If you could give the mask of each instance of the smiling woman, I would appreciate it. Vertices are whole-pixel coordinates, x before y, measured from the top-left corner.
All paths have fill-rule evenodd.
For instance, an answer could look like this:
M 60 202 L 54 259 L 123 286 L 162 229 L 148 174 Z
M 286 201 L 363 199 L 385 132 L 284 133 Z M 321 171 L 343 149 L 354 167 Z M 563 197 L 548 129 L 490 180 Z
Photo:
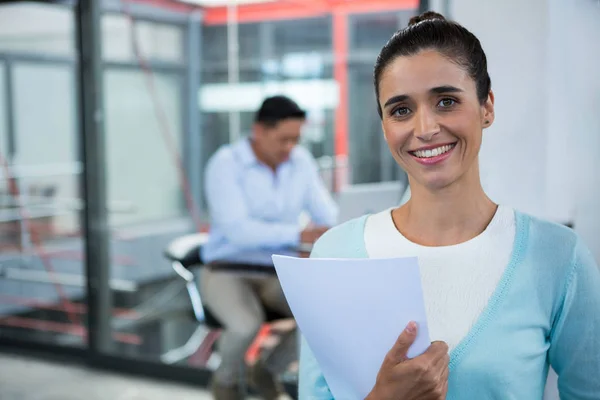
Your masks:
M 494 122 L 494 100 L 485 54 L 478 39 L 464 27 L 435 13 L 429 12 L 412 19 L 409 27 L 397 32 L 383 48 L 375 64 L 374 79 L 377 105 L 386 141 L 393 158 L 408 174 L 411 192 L 411 199 L 402 206 L 350 221 L 327 232 L 315 245 L 311 256 L 315 258 L 371 258 L 418 257 L 430 337 L 435 340 L 424 354 L 409 360 L 406 354 L 418 334 L 418 327 L 411 322 L 385 356 L 371 392 L 362 396 L 372 400 L 419 399 L 542 399 L 549 366 L 558 373 L 560 397 L 567 399 L 600 399 L 600 272 L 588 249 L 572 230 L 527 215 L 492 201 L 482 189 L 479 170 L 479 154 L 484 130 Z M 331 392 L 308 342 L 303 341 L 299 389 L 301 399 L 332 399 Z M 325 360 L 331 369 L 336 360 Z

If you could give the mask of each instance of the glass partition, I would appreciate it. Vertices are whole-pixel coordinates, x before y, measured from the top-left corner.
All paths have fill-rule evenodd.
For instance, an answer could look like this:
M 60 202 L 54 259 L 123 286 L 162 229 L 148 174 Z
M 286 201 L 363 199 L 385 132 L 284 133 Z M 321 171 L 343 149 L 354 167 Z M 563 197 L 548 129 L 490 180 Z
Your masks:
M 352 51 L 349 55 L 350 63 L 348 68 L 349 74 L 349 146 L 352 183 L 357 184 L 397 180 L 406 181 L 405 174 L 390 155 L 381 128 L 381 122 L 377 111 L 373 83 L 373 68 L 374 62 L 380 50 L 396 31 L 407 24 L 411 13 L 407 11 L 355 15 L 350 18 L 350 44 Z
M 110 322 L 114 340 L 109 354 L 145 362 L 163 364 L 163 355 L 185 343 L 197 326 L 189 317 L 190 302 L 182 282 L 163 253 L 171 240 L 193 231 L 191 212 L 186 206 L 185 193 L 192 189 L 180 177 L 189 175 L 185 150 L 191 133 L 186 131 L 188 112 L 186 93 L 190 92 L 184 54 L 184 38 L 187 33 L 187 25 L 153 21 L 108 12 L 102 18 L 102 52 L 105 65 L 103 76 L 106 180 L 111 250 L 109 288 L 115 313 Z M 141 50 L 138 55 L 133 50 L 136 45 Z
M 178 166 L 175 160 L 180 157 L 182 146 L 182 78 L 179 74 L 155 73 L 152 78 L 155 90 L 151 93 L 146 86 L 147 78 L 141 70 L 123 70 L 112 68 L 106 70 L 104 77 L 105 106 L 106 120 L 105 127 L 108 200 L 112 204 L 110 218 L 111 226 L 115 227 L 166 220 L 184 215 L 184 203 L 178 175 Z M 163 114 L 156 114 L 155 102 L 159 103 Z M 174 146 L 171 150 L 171 139 Z
M 9 141 L 8 134 L 8 99 L 6 95 L 7 90 L 6 73 L 6 66 L 4 62 L 0 62 L 0 155 L 8 154 Z
M 76 123 L 77 104 L 75 86 L 75 67 L 70 58 L 74 53 L 74 12 L 68 7 L 37 4 L 0 5 L 0 259 L 0 337 L 30 342 L 79 347 L 86 346 L 87 318 L 83 243 L 80 215 L 82 204 L 80 181 L 82 167 L 79 156 Z
M 130 62 L 137 62 L 134 47 L 134 36 L 141 55 L 148 61 L 159 61 L 177 63 L 183 62 L 183 31 L 178 27 L 170 24 L 141 20 L 135 22 L 132 30 L 128 16 L 120 14 L 108 14 L 103 17 L 101 26 L 103 43 L 102 47 L 104 59 L 109 61 Z
M 75 44 L 73 11 L 70 7 L 32 2 L 15 2 L 11 4 L 2 4 L 0 11 L 0 52 L 9 53 L 51 56 L 74 56 Z

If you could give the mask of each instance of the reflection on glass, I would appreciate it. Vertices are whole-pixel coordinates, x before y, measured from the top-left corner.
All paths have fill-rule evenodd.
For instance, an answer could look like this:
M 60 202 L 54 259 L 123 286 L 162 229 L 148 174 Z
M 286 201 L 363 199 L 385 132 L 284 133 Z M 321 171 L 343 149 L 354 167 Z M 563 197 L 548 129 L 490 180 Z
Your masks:
M 119 226 L 157 221 L 181 216 L 183 211 L 182 192 L 178 176 L 178 166 L 176 161 L 181 155 L 182 110 L 181 77 L 175 74 L 153 74 L 155 91 L 151 92 L 148 88 L 143 71 L 109 69 L 104 74 L 106 155 L 107 159 L 107 185 L 109 202 L 115 206 L 110 216 L 111 226 Z M 155 102 L 160 103 L 161 113 L 156 113 Z
M 0 62 L 0 154 L 7 155 L 8 149 L 8 117 L 6 113 L 7 108 L 6 89 L 5 75 L 6 67 L 4 62 Z
M 189 140 L 185 135 L 185 70 L 183 64 L 183 30 L 181 26 L 164 23 L 136 22 L 136 39 L 150 70 L 143 70 L 132 52 L 133 44 L 127 19 L 122 15 L 108 14 L 103 17 L 103 57 L 106 62 L 119 61 L 104 68 L 104 90 L 106 181 L 109 212 L 111 258 L 109 283 L 115 312 L 111 321 L 114 343 L 112 354 L 145 361 L 162 362 L 164 354 L 182 345 L 199 325 L 189 318 L 190 302 L 184 291 L 185 285 L 179 281 L 163 253 L 169 242 L 175 238 L 193 231 L 190 215 L 184 200 L 184 194 L 191 187 L 182 185 L 180 174 L 187 174 L 184 147 Z
M 134 34 L 141 54 L 147 60 L 171 62 L 183 62 L 183 47 L 182 42 L 183 34 L 182 29 L 177 26 L 146 21 L 135 21 L 132 29 L 130 21 L 127 16 L 115 14 L 107 14 L 102 19 L 102 33 L 103 41 L 102 46 L 104 59 L 112 61 L 135 61 L 135 55 L 132 34 Z
M 393 34 L 398 30 L 411 14 L 407 12 L 398 12 L 394 13 L 355 15 L 350 20 L 352 27 L 350 39 L 351 47 L 354 51 L 348 56 L 356 61 L 348 66 L 349 74 L 349 145 L 352 184 L 371 183 L 395 180 L 405 180 L 405 174 L 397 165 L 390 155 L 381 128 L 381 122 L 376 110 L 376 102 L 373 85 L 373 64 L 381 48 Z
M 241 123 L 240 136 L 250 135 L 254 114 L 262 100 L 269 95 L 284 94 L 298 102 L 308 113 L 302 142 L 323 165 L 323 174 L 332 189 L 332 171 L 334 112 L 338 104 L 338 85 L 333 79 L 332 49 L 331 16 L 281 21 L 266 21 L 239 25 L 240 65 L 240 83 L 235 85 L 228 84 L 227 47 L 227 26 L 203 26 L 203 43 L 202 86 L 199 93 L 202 116 L 202 160 L 206 161 L 221 145 L 228 143 L 230 137 L 237 137 L 238 132 L 231 133 L 229 121 L 233 113 L 239 113 Z
M 307 52 L 322 52 L 327 54 L 331 52 L 332 35 L 331 30 L 331 17 L 327 17 L 302 19 L 289 21 L 278 21 L 272 22 L 273 26 L 273 38 L 274 52 L 277 57 L 281 57 L 288 53 Z
M 74 55 L 74 22 L 72 10 L 66 7 L 20 2 L 21 4 L 14 4 L 2 5 L 0 12 L 0 52 L 61 55 Z
M 73 64 L 68 63 L 45 63 L 25 62 L 14 56 L 2 69 L 10 68 L 10 81 L 0 81 L 1 103 L 2 112 L 7 109 L 5 104 L 10 101 L 13 125 L 4 125 L 8 119 L 3 116 L 0 131 L 2 139 L 0 177 L 0 230 L 2 237 L 0 252 L 2 273 L 0 277 L 0 331 L 4 337 L 71 346 L 84 346 L 86 334 L 86 319 L 83 241 L 79 216 L 82 204 L 79 187 L 81 165 L 78 161 L 75 122 L 75 80 Z M 8 84 L 12 90 L 6 90 Z
M 351 22 L 353 25 L 352 33 L 350 40 L 352 49 L 364 49 L 373 51 L 376 55 L 379 51 L 396 31 L 402 26 L 399 19 L 400 13 L 386 13 L 382 14 L 378 13 L 376 14 L 356 15 L 351 17 Z M 374 60 L 370 62 L 373 64 Z

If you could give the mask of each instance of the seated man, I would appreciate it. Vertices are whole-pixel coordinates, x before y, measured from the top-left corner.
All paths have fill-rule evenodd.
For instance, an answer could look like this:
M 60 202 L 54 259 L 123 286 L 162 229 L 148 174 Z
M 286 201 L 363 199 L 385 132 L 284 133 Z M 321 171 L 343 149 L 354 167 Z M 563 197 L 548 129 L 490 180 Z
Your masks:
M 224 327 L 219 345 L 222 361 L 213 379 L 213 394 L 217 400 L 241 399 L 238 386 L 245 353 L 252 343 L 265 319 L 264 306 L 283 315 L 292 316 L 277 277 L 210 270 L 210 263 L 247 251 L 291 248 L 307 243 L 312 244 L 337 220 L 337 207 L 320 179 L 316 162 L 307 150 L 297 145 L 305 119 L 305 112 L 292 100 L 283 96 L 275 96 L 265 100 L 256 114 L 252 135 L 233 144 L 224 146 L 213 155 L 206 168 L 205 189 L 211 220 L 210 240 L 203 248 L 203 260 L 209 266 L 201 271 L 200 288 L 205 304 Z M 250 370 L 250 382 L 264 399 L 276 399 L 281 392 L 271 373 L 260 362 Z M 309 228 L 300 231 L 299 218 L 304 210 L 310 214 L 312 223 Z

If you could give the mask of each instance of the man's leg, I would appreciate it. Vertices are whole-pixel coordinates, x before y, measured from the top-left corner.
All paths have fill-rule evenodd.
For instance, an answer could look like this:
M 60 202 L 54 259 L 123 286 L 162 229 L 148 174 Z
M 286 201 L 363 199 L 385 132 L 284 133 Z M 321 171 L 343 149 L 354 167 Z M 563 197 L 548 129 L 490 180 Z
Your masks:
M 215 373 L 214 382 L 217 388 L 216 392 L 226 393 L 228 388 L 234 389 L 240 383 L 240 373 L 244 366 L 244 357 L 248 348 L 255 338 L 265 319 L 264 312 L 257 294 L 247 278 L 233 273 L 211 271 L 208 267 L 200 273 L 200 292 L 205 305 L 224 327 L 219 343 L 219 350 L 222 360 L 220 365 Z
M 297 361 L 298 348 L 295 328 L 291 332 L 284 334 L 280 337 L 280 343 L 266 353 L 263 359 L 252 368 L 251 373 L 251 378 L 255 383 L 255 385 L 265 388 L 271 387 L 270 394 L 263 397 L 269 399 L 277 399 L 282 392 L 282 388 L 275 380 L 275 376 L 279 373 L 283 372 L 292 362 Z M 279 281 L 276 277 L 264 279 L 257 285 L 260 298 L 265 307 L 278 313 L 285 317 L 292 317 L 292 314 L 281 288 Z
M 269 277 L 260 282 L 258 295 L 263 304 L 268 308 L 286 317 L 292 317 L 292 313 L 287 302 L 279 281 L 277 277 Z
M 293 318 L 293 315 L 285 297 L 279 281 L 275 276 L 267 281 L 261 288 L 259 295 L 263 304 L 268 308 L 277 312 L 283 316 Z M 297 330 L 293 329 L 289 334 L 283 336 L 280 343 L 270 355 L 268 364 L 269 368 L 275 367 L 280 371 L 282 365 L 289 365 L 292 361 L 297 361 L 298 351 L 298 345 Z

